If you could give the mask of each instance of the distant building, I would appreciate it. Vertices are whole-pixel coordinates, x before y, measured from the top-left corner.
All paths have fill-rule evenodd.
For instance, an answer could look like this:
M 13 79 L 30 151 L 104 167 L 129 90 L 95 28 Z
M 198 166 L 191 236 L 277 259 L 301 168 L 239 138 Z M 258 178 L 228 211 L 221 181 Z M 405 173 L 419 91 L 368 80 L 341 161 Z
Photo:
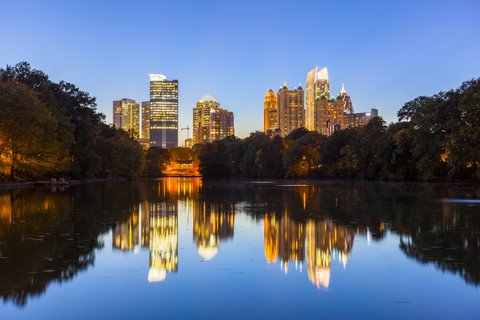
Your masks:
M 317 72 L 318 67 L 316 67 L 307 74 L 307 78 L 305 94 L 305 128 L 311 131 L 315 130 L 316 117 L 315 106 L 315 102 L 324 96 L 328 101 L 330 98 L 330 89 L 329 84 L 328 71 L 326 67 Z
M 265 98 L 264 105 L 264 131 L 266 132 L 269 130 L 274 130 L 278 128 L 278 114 L 277 99 L 275 93 L 270 89 L 267 93 Z
M 233 113 L 227 110 L 220 108 L 220 103 L 210 95 L 206 94 L 203 98 L 198 101 L 196 106 L 193 110 L 193 139 L 195 144 L 198 143 L 212 142 L 218 140 L 234 135 L 234 118 Z
M 142 134 L 141 138 L 150 140 L 150 101 L 142 101 L 141 105 L 142 113 L 142 128 L 141 130 Z
M 135 138 L 139 138 L 140 130 L 140 123 L 139 102 L 131 99 L 125 98 L 117 101 L 113 101 L 113 110 L 114 124 L 116 128 L 120 128 L 129 133 Z
M 121 115 L 122 117 L 122 105 L 121 100 L 116 100 L 118 101 L 113 101 L 113 123 L 115 127 L 115 128 L 120 129 L 122 128 Z
M 283 137 L 287 136 L 290 133 L 295 129 L 300 128 L 305 126 L 304 94 L 304 92 L 301 86 L 293 90 L 289 90 L 285 81 L 284 85 L 277 93 L 278 115 L 278 120 L 279 128 Z
M 345 90 L 343 83 L 342 88 L 336 99 L 329 100 L 324 96 L 315 100 L 314 117 L 315 121 L 313 130 L 328 136 L 337 131 L 349 128 L 357 127 L 366 125 L 371 119 L 378 116 L 378 110 L 372 108 L 371 112 L 361 113 L 354 113 L 354 111 L 350 96 L 348 94 Z
M 158 74 L 150 74 L 150 147 L 154 146 L 164 148 L 176 148 L 178 145 L 178 80 L 168 81 L 164 75 Z

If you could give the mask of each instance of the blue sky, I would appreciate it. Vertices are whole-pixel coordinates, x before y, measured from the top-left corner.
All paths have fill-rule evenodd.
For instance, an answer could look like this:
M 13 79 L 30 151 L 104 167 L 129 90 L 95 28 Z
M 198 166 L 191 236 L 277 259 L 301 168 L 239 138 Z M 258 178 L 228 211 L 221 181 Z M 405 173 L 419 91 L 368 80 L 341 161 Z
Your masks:
M 255 130 L 263 130 L 263 98 L 270 88 L 276 91 L 286 80 L 288 87 L 305 86 L 307 72 L 316 66 L 329 68 L 331 93 L 339 92 L 343 81 L 357 113 L 376 107 L 387 122 L 396 121 L 396 112 L 406 102 L 420 95 L 428 95 L 458 87 L 465 80 L 480 77 L 480 1 L 219 1 L 40 1 L 0 0 L 0 67 L 26 60 L 35 68 L 44 71 L 55 81 L 65 80 L 73 83 L 97 98 L 98 110 L 107 115 L 107 122 L 112 123 L 112 101 L 126 97 L 141 101 L 149 99 L 149 73 L 162 73 L 169 79 L 179 79 L 179 126 L 192 125 L 192 108 L 207 92 L 219 100 L 222 107 L 234 112 L 236 135 L 243 138 Z M 179 142 L 187 136 L 183 130 Z

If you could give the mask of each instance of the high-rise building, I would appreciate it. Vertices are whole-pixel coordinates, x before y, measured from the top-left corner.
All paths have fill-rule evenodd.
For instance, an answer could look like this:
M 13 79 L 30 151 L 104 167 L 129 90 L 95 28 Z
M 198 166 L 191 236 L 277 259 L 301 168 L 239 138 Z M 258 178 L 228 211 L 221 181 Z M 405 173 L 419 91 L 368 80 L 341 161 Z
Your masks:
M 121 100 L 116 100 L 118 101 L 113 101 L 113 123 L 115 127 L 115 128 L 120 129 L 122 128 L 121 115 L 122 117 L 122 105 Z
M 285 82 L 284 86 L 277 92 L 278 116 L 278 121 L 279 127 L 281 131 L 281 135 L 284 137 L 291 133 L 295 129 L 300 128 L 305 126 L 304 94 L 304 90 L 300 86 L 293 90 L 289 90 Z
M 139 102 L 131 99 L 125 98 L 117 101 L 113 101 L 113 106 L 114 124 L 116 128 L 120 128 L 129 133 L 135 138 L 139 138 L 140 130 L 140 123 Z
M 150 147 L 175 148 L 178 146 L 178 80 L 168 81 L 164 75 L 158 74 L 150 74 Z
M 330 98 L 330 89 L 329 84 L 328 71 L 326 67 L 317 72 L 318 67 L 316 67 L 307 74 L 307 78 L 305 94 L 305 127 L 311 131 L 315 130 L 315 121 L 316 123 L 315 114 L 315 102 L 324 96 L 328 101 Z
M 150 101 L 142 101 L 141 105 L 142 113 L 142 128 L 141 130 L 143 139 L 150 139 Z
M 223 139 L 234 134 L 234 118 L 233 113 L 227 110 L 220 108 L 220 103 L 210 95 L 206 94 L 203 98 L 198 101 L 196 106 L 193 110 L 193 137 L 194 143 L 200 143 L 211 142 Z
M 277 99 L 275 93 L 270 89 L 267 93 L 265 98 L 264 105 L 264 132 L 267 133 L 269 129 L 270 130 L 274 130 L 278 128 L 278 114 Z

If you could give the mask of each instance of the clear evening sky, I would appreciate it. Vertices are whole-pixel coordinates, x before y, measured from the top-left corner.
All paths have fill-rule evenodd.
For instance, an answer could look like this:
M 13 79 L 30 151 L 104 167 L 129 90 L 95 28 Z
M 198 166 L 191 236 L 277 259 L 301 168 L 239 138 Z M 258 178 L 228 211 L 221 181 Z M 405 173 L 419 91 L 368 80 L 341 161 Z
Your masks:
M 340 91 L 343 81 L 357 113 L 376 107 L 387 122 L 396 121 L 396 112 L 406 102 L 420 95 L 428 95 L 458 87 L 463 81 L 480 77 L 480 1 L 204 1 L 44 1 L 0 0 L 0 67 L 25 61 L 48 74 L 53 81 L 64 80 L 75 84 L 97 98 L 98 110 L 106 115 L 108 123 L 112 123 L 112 100 L 127 98 L 143 101 L 149 100 L 149 73 L 160 73 L 179 81 L 179 127 L 192 126 L 192 108 L 207 92 L 220 101 L 222 107 L 234 112 L 236 136 L 243 137 L 256 130 L 263 130 L 263 104 L 265 95 L 270 88 L 276 92 L 285 81 L 291 89 L 301 84 L 305 90 L 307 72 L 316 66 L 328 67 L 332 96 Z M 186 131 L 180 131 L 179 144 L 186 136 Z

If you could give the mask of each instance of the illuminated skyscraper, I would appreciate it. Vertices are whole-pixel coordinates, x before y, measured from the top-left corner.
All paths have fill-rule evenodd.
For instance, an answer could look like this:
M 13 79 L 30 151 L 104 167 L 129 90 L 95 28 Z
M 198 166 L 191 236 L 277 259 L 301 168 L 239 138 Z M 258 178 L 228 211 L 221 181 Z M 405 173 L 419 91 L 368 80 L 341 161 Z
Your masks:
M 142 138 L 145 139 L 150 139 L 150 101 L 142 101 Z
M 307 78 L 305 94 L 305 127 L 311 131 L 315 130 L 315 102 L 323 96 L 328 100 L 330 99 L 330 89 L 329 84 L 328 71 L 326 67 L 317 72 L 318 67 L 316 67 L 308 73 Z
M 234 134 L 234 118 L 233 113 L 221 108 L 220 107 L 220 103 L 210 95 L 206 94 L 202 99 L 198 101 L 196 106 L 193 110 L 193 135 L 194 143 L 200 143 L 211 142 L 223 139 Z
M 268 130 L 274 130 L 278 128 L 278 114 L 277 99 L 275 93 L 270 89 L 267 93 L 265 98 L 264 105 L 264 131 L 266 134 Z
M 158 74 L 150 74 L 150 146 L 153 146 L 165 148 L 176 148 L 178 145 L 178 80 L 167 81 L 167 79 L 164 75 Z
M 116 128 L 120 128 L 129 133 L 135 138 L 139 138 L 140 130 L 139 132 L 140 126 L 139 102 L 131 99 L 124 98 L 118 101 L 113 101 L 113 108 L 114 124 Z
M 305 113 L 304 106 L 304 92 L 301 86 L 293 90 L 289 90 L 285 82 L 284 86 L 279 90 L 277 94 L 278 114 L 278 121 L 279 127 L 281 131 L 281 135 L 284 137 L 291 133 L 295 129 L 299 128 L 304 127 L 305 123 L 304 118 Z

